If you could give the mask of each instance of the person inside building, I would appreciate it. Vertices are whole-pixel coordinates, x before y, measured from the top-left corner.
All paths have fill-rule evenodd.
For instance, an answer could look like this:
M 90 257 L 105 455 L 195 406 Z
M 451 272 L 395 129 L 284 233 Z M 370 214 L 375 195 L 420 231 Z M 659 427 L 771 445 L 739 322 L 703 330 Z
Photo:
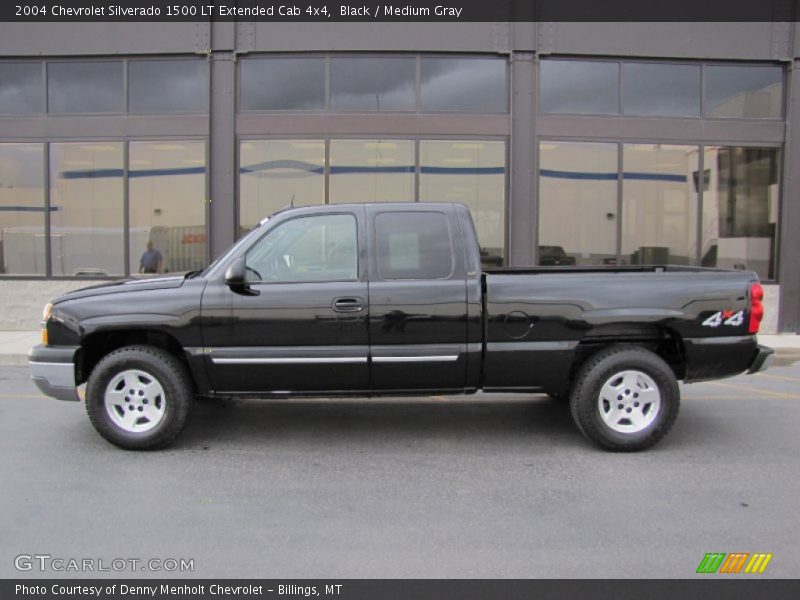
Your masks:
M 140 261 L 140 273 L 149 274 L 153 274 L 161 272 L 163 258 L 160 252 L 156 249 L 154 249 L 152 241 L 148 241 L 146 245 L 146 250 L 142 255 Z

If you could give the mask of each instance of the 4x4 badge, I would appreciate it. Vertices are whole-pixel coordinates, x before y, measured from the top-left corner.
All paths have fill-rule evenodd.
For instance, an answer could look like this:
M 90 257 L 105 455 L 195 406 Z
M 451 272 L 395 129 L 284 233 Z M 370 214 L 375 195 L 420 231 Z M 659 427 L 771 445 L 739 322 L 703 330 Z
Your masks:
M 702 326 L 713 327 L 718 327 L 722 325 L 735 326 L 741 326 L 744 322 L 744 310 L 740 310 L 735 313 L 731 310 L 725 310 L 716 312 L 702 322 Z

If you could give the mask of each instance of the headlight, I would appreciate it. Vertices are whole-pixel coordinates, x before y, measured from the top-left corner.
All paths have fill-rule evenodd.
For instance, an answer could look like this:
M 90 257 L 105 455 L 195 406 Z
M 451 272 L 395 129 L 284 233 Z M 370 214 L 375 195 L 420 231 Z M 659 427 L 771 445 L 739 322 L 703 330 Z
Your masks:
M 48 343 L 47 323 L 51 315 L 52 310 L 53 306 L 52 303 L 47 303 L 43 309 L 41 327 L 42 344 L 47 345 Z

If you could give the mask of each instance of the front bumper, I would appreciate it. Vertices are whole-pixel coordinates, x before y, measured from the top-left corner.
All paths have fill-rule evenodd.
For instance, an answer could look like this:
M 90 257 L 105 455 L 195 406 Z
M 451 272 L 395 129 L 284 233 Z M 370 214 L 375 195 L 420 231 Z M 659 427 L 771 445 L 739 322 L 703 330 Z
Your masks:
M 32 379 L 41 392 L 48 396 L 61 400 L 80 401 L 75 378 L 75 365 L 74 358 L 78 347 L 50 346 L 38 345 L 29 350 L 28 361 Z
M 766 370 L 771 365 L 774 358 L 774 349 L 764 346 L 759 345 L 755 356 L 748 369 L 747 373 L 751 374 Z

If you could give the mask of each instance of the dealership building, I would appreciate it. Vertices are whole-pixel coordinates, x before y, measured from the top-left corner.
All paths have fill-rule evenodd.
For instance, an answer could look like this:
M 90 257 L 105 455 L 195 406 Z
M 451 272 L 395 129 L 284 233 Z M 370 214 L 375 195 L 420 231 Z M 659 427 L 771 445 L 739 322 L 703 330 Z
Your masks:
M 161 253 L 163 273 L 202 267 L 269 214 L 285 206 L 353 202 L 462 202 L 471 208 L 486 266 L 568 264 L 605 266 L 661 263 L 754 270 L 767 285 L 768 331 L 800 332 L 800 128 L 800 78 L 793 75 L 800 53 L 800 30 L 794 22 L 706 23 L 434 23 L 292 23 L 232 22 L 84 23 L 0 23 L 0 321 L 0 329 L 35 329 L 41 305 L 55 294 L 97 280 L 138 275 L 148 242 Z

